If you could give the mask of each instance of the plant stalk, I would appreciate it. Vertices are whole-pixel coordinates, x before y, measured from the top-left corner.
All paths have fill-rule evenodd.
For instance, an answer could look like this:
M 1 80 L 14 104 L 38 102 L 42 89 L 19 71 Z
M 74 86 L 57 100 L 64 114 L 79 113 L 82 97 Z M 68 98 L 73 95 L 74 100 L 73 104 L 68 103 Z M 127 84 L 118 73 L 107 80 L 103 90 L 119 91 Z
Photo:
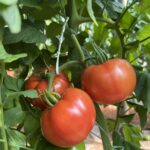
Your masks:
M 78 40 L 74 34 L 71 36 L 75 46 L 76 47 L 78 51 L 80 56 L 80 60 L 83 62 L 85 59 L 85 57 L 82 49 Z
M 4 149 L 4 150 L 8 150 L 8 144 L 6 132 L 5 128 L 4 119 L 4 112 L 3 108 L 2 95 L 2 88 L 3 82 L 5 71 L 5 66 L 4 62 L 0 62 L 0 128 L 3 141 Z

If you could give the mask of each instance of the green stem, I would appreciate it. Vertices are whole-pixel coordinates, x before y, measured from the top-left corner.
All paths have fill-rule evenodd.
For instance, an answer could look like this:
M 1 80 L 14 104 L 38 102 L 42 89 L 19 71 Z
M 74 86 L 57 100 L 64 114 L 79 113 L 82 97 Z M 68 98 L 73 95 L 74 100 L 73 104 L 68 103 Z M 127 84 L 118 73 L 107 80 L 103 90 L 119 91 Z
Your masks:
M 139 1 L 137 0 L 134 1 L 127 7 L 126 8 L 121 15 L 116 22 L 116 25 L 118 25 L 121 20 L 128 10 L 137 2 Z
M 119 103 L 117 109 L 116 119 L 114 129 L 114 131 L 117 130 L 118 124 L 119 119 L 118 119 L 120 116 L 121 103 Z
M 109 19 L 102 18 L 100 17 L 96 17 L 96 20 L 102 22 L 106 23 L 112 26 L 116 25 L 115 24 L 115 22 L 113 20 Z M 92 19 L 89 17 L 80 17 L 80 19 L 78 21 L 79 24 L 86 22 L 92 22 Z
M 85 59 L 85 57 L 82 49 L 78 40 L 74 34 L 71 36 L 75 46 L 77 49 L 79 53 L 81 61 L 84 61 Z
M 2 138 L 4 142 L 3 141 L 4 145 L 4 150 L 8 150 L 8 144 L 7 137 L 5 129 L 4 118 L 4 112 L 3 108 L 2 95 L 2 87 L 4 75 L 5 70 L 5 66 L 4 62 L 0 62 L 0 73 L 1 71 L 0 78 L 0 126 Z
M 68 0 L 67 3 L 68 5 L 67 6 L 66 13 L 67 11 L 67 16 L 69 16 L 70 20 L 69 21 L 69 25 L 73 30 L 77 30 L 78 26 L 78 22 L 79 18 L 80 18 L 77 10 L 76 1 L 74 0 Z
M 48 82 L 48 86 L 47 91 L 50 92 L 51 90 L 51 86 L 52 88 L 53 81 L 55 74 L 54 72 L 51 72 L 47 74 Z
M 104 150 L 112 150 L 113 149 L 110 142 L 108 128 L 107 130 L 107 125 L 103 115 L 100 108 L 98 104 L 95 103 L 96 114 L 96 118 L 99 128 L 100 131 L 103 144 L 103 146 Z
M 69 61 L 60 66 L 60 71 L 62 71 L 71 67 L 75 66 L 76 65 L 80 65 L 78 66 L 85 65 L 81 62 L 76 60 L 71 60 L 73 61 Z
M 118 26 L 116 26 L 115 29 L 118 36 L 119 37 L 122 48 L 122 58 L 125 58 L 126 48 L 124 41 L 124 35 L 122 35 L 120 31 Z

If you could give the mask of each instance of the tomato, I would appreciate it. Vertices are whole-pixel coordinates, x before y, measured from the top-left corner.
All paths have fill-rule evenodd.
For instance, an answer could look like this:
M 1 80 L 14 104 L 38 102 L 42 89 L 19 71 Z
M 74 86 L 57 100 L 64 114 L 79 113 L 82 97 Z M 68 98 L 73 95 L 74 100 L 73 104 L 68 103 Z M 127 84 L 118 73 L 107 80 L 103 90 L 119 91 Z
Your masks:
M 104 104 L 111 104 L 119 102 L 125 100 L 128 96 L 132 94 L 136 85 L 136 74 L 133 68 L 132 67 L 126 60 L 117 58 L 116 59 L 112 59 L 102 64 L 98 65 L 94 65 L 89 67 L 84 70 L 81 80 L 83 89 L 92 97 L 92 99 L 96 101 L 97 102 Z
M 47 140 L 48 141 L 53 144 L 60 147 L 71 147 L 74 145 L 78 144 L 84 140 L 87 136 L 91 130 L 95 122 L 95 110 L 94 105 L 91 99 L 87 93 L 82 90 L 75 88 L 67 88 L 64 92 L 59 102 L 51 108 L 46 110 L 42 113 L 41 120 L 41 127 L 43 135 Z
M 41 69 L 37 72 L 32 74 L 26 82 L 25 87 L 26 90 L 34 89 L 38 91 L 40 93 L 47 89 L 48 85 L 48 79 L 44 78 L 42 78 L 42 75 L 46 69 Z M 60 94 L 62 94 L 64 90 L 70 86 L 69 80 L 68 79 L 66 75 L 62 72 L 57 75 L 55 75 L 53 81 L 51 91 L 52 92 L 54 91 Z M 34 99 L 30 100 L 30 101 L 33 105 L 38 107 L 42 109 L 45 109 L 46 108 L 46 104 L 39 98 Z M 54 70 L 53 68 L 50 68 L 50 72 Z
M 69 148 L 62 148 L 54 146 L 55 145 L 48 146 L 47 150 L 85 150 L 85 144 L 83 142 L 79 144 Z

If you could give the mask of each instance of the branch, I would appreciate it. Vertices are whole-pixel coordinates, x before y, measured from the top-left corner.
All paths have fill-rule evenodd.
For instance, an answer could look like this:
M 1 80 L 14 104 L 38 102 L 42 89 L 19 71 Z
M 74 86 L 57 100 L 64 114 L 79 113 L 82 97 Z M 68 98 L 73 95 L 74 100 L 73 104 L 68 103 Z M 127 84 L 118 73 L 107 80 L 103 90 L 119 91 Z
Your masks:
M 122 58 L 125 58 L 126 48 L 124 41 L 124 35 L 122 35 L 117 25 L 115 28 L 115 29 L 120 40 L 122 48 Z
M 126 8 L 121 15 L 116 22 L 116 26 L 117 25 L 126 13 L 137 1 L 138 3 L 138 0 L 133 1 L 127 8 L 126 6 Z
M 110 25 L 114 26 L 115 24 L 115 22 L 113 20 L 109 19 L 102 18 L 100 17 L 96 17 L 96 20 L 102 22 L 104 22 Z M 92 22 L 92 19 L 89 17 L 81 17 L 78 21 L 79 24 L 86 22 Z
M 67 16 L 67 19 L 66 19 L 64 24 L 62 30 L 59 42 L 59 45 L 57 53 L 56 67 L 56 74 L 59 74 L 59 64 L 60 52 L 62 44 L 64 38 L 62 37 L 64 37 L 64 33 L 66 28 L 67 23 L 69 19 Z
M 71 36 L 75 46 L 77 49 L 79 53 L 81 61 L 84 61 L 85 59 L 85 57 L 82 49 L 78 40 L 74 34 Z
M 5 129 L 4 118 L 3 101 L 2 103 L 2 88 L 3 80 L 4 76 L 5 66 L 4 62 L 0 62 L 0 73 L 1 71 L 0 76 L 0 126 L 1 134 L 4 145 L 4 150 L 8 150 L 8 143 Z

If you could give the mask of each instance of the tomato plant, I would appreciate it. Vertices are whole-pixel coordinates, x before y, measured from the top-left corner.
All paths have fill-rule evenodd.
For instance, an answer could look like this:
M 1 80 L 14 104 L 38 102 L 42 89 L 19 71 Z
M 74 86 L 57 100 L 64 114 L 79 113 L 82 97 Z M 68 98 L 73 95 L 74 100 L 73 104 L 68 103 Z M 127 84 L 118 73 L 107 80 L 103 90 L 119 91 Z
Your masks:
M 83 89 L 97 102 L 104 104 L 112 104 L 117 103 L 124 100 L 129 96 L 131 95 L 135 88 L 136 84 L 136 74 L 133 68 L 126 60 L 120 59 L 112 59 L 102 64 L 98 65 L 91 66 L 84 70 L 81 81 L 82 83 Z
M 55 106 L 55 102 L 51 104 L 50 100 L 60 97 L 69 86 L 85 90 L 94 102 L 96 113 L 96 122 L 94 126 L 98 127 L 97 131 L 93 130 L 88 134 L 98 137 L 102 142 L 104 150 L 121 149 L 131 149 L 135 150 L 144 149 L 140 143 L 145 139 L 143 130 L 147 130 L 147 126 L 150 109 L 150 33 L 149 34 L 150 26 L 150 4 L 148 0 L 76 0 L 0 0 L 0 150 L 7 150 L 12 149 L 19 150 L 23 149 L 28 150 L 47 150 L 51 149 L 52 136 L 49 143 L 42 135 L 40 120 L 42 111 L 46 106 L 42 99 L 46 101 L 49 106 L 43 113 L 44 117 L 56 111 L 58 106 L 63 105 L 69 101 L 63 98 Z M 62 131 L 77 130 L 76 125 L 80 126 L 78 129 L 82 128 L 79 124 L 81 121 L 69 121 L 69 128 L 66 121 L 63 125 L 68 127 L 63 129 L 55 122 L 48 122 L 50 127 L 46 130 L 51 132 L 51 125 L 55 125 L 54 130 L 57 126 Z M 104 117 L 104 113 L 100 106 L 108 106 L 111 103 L 116 109 L 116 117 L 110 116 L 110 118 Z M 54 121 L 62 121 L 64 117 L 70 114 L 65 108 L 66 113 L 57 115 Z M 82 124 L 84 128 L 89 116 L 82 115 Z M 76 134 L 80 132 L 73 132 L 72 136 L 77 138 L 79 143 L 81 139 Z M 70 141 L 65 134 L 60 134 L 63 139 Z M 51 134 L 45 131 L 44 134 L 48 139 Z M 138 119 L 136 125 L 134 121 L 135 115 Z M 44 69 L 48 66 L 54 66 L 54 68 Z M 61 147 L 53 146 L 58 149 L 65 149 Z M 90 135 L 85 142 L 88 143 Z M 87 114 L 92 111 L 88 109 Z M 74 98 L 74 94 L 69 97 Z M 83 134 L 85 139 L 87 134 Z M 34 105 L 39 107 L 33 107 Z
M 90 97 L 83 91 L 79 89 L 75 88 L 67 88 L 63 94 L 62 98 L 55 106 L 50 109 L 45 110 L 42 114 L 41 119 L 41 124 L 42 132 L 45 138 L 51 143 L 58 146 L 63 147 L 70 147 L 74 145 L 78 144 L 84 140 L 87 136 L 91 130 L 95 122 L 95 111 L 94 106 Z
M 47 74 L 50 70 L 50 72 L 54 71 L 54 68 L 52 67 L 51 66 L 49 70 L 48 70 L 44 68 L 41 69 L 35 73 L 32 74 L 26 82 L 25 85 L 25 89 L 27 90 L 34 89 L 38 91 L 40 95 L 45 90 L 47 90 L 49 82 L 48 79 L 48 77 L 44 77 L 47 75 L 43 73 L 46 72 Z M 62 94 L 65 89 L 69 87 L 70 84 L 66 74 L 65 76 L 65 74 L 61 72 L 61 73 L 58 74 L 54 76 L 54 78 L 52 80 L 52 84 L 51 88 L 49 92 L 56 92 L 60 94 Z M 30 99 L 30 101 L 33 105 L 38 107 L 42 109 L 46 108 L 46 103 L 40 98 L 36 98 L 34 99 Z

